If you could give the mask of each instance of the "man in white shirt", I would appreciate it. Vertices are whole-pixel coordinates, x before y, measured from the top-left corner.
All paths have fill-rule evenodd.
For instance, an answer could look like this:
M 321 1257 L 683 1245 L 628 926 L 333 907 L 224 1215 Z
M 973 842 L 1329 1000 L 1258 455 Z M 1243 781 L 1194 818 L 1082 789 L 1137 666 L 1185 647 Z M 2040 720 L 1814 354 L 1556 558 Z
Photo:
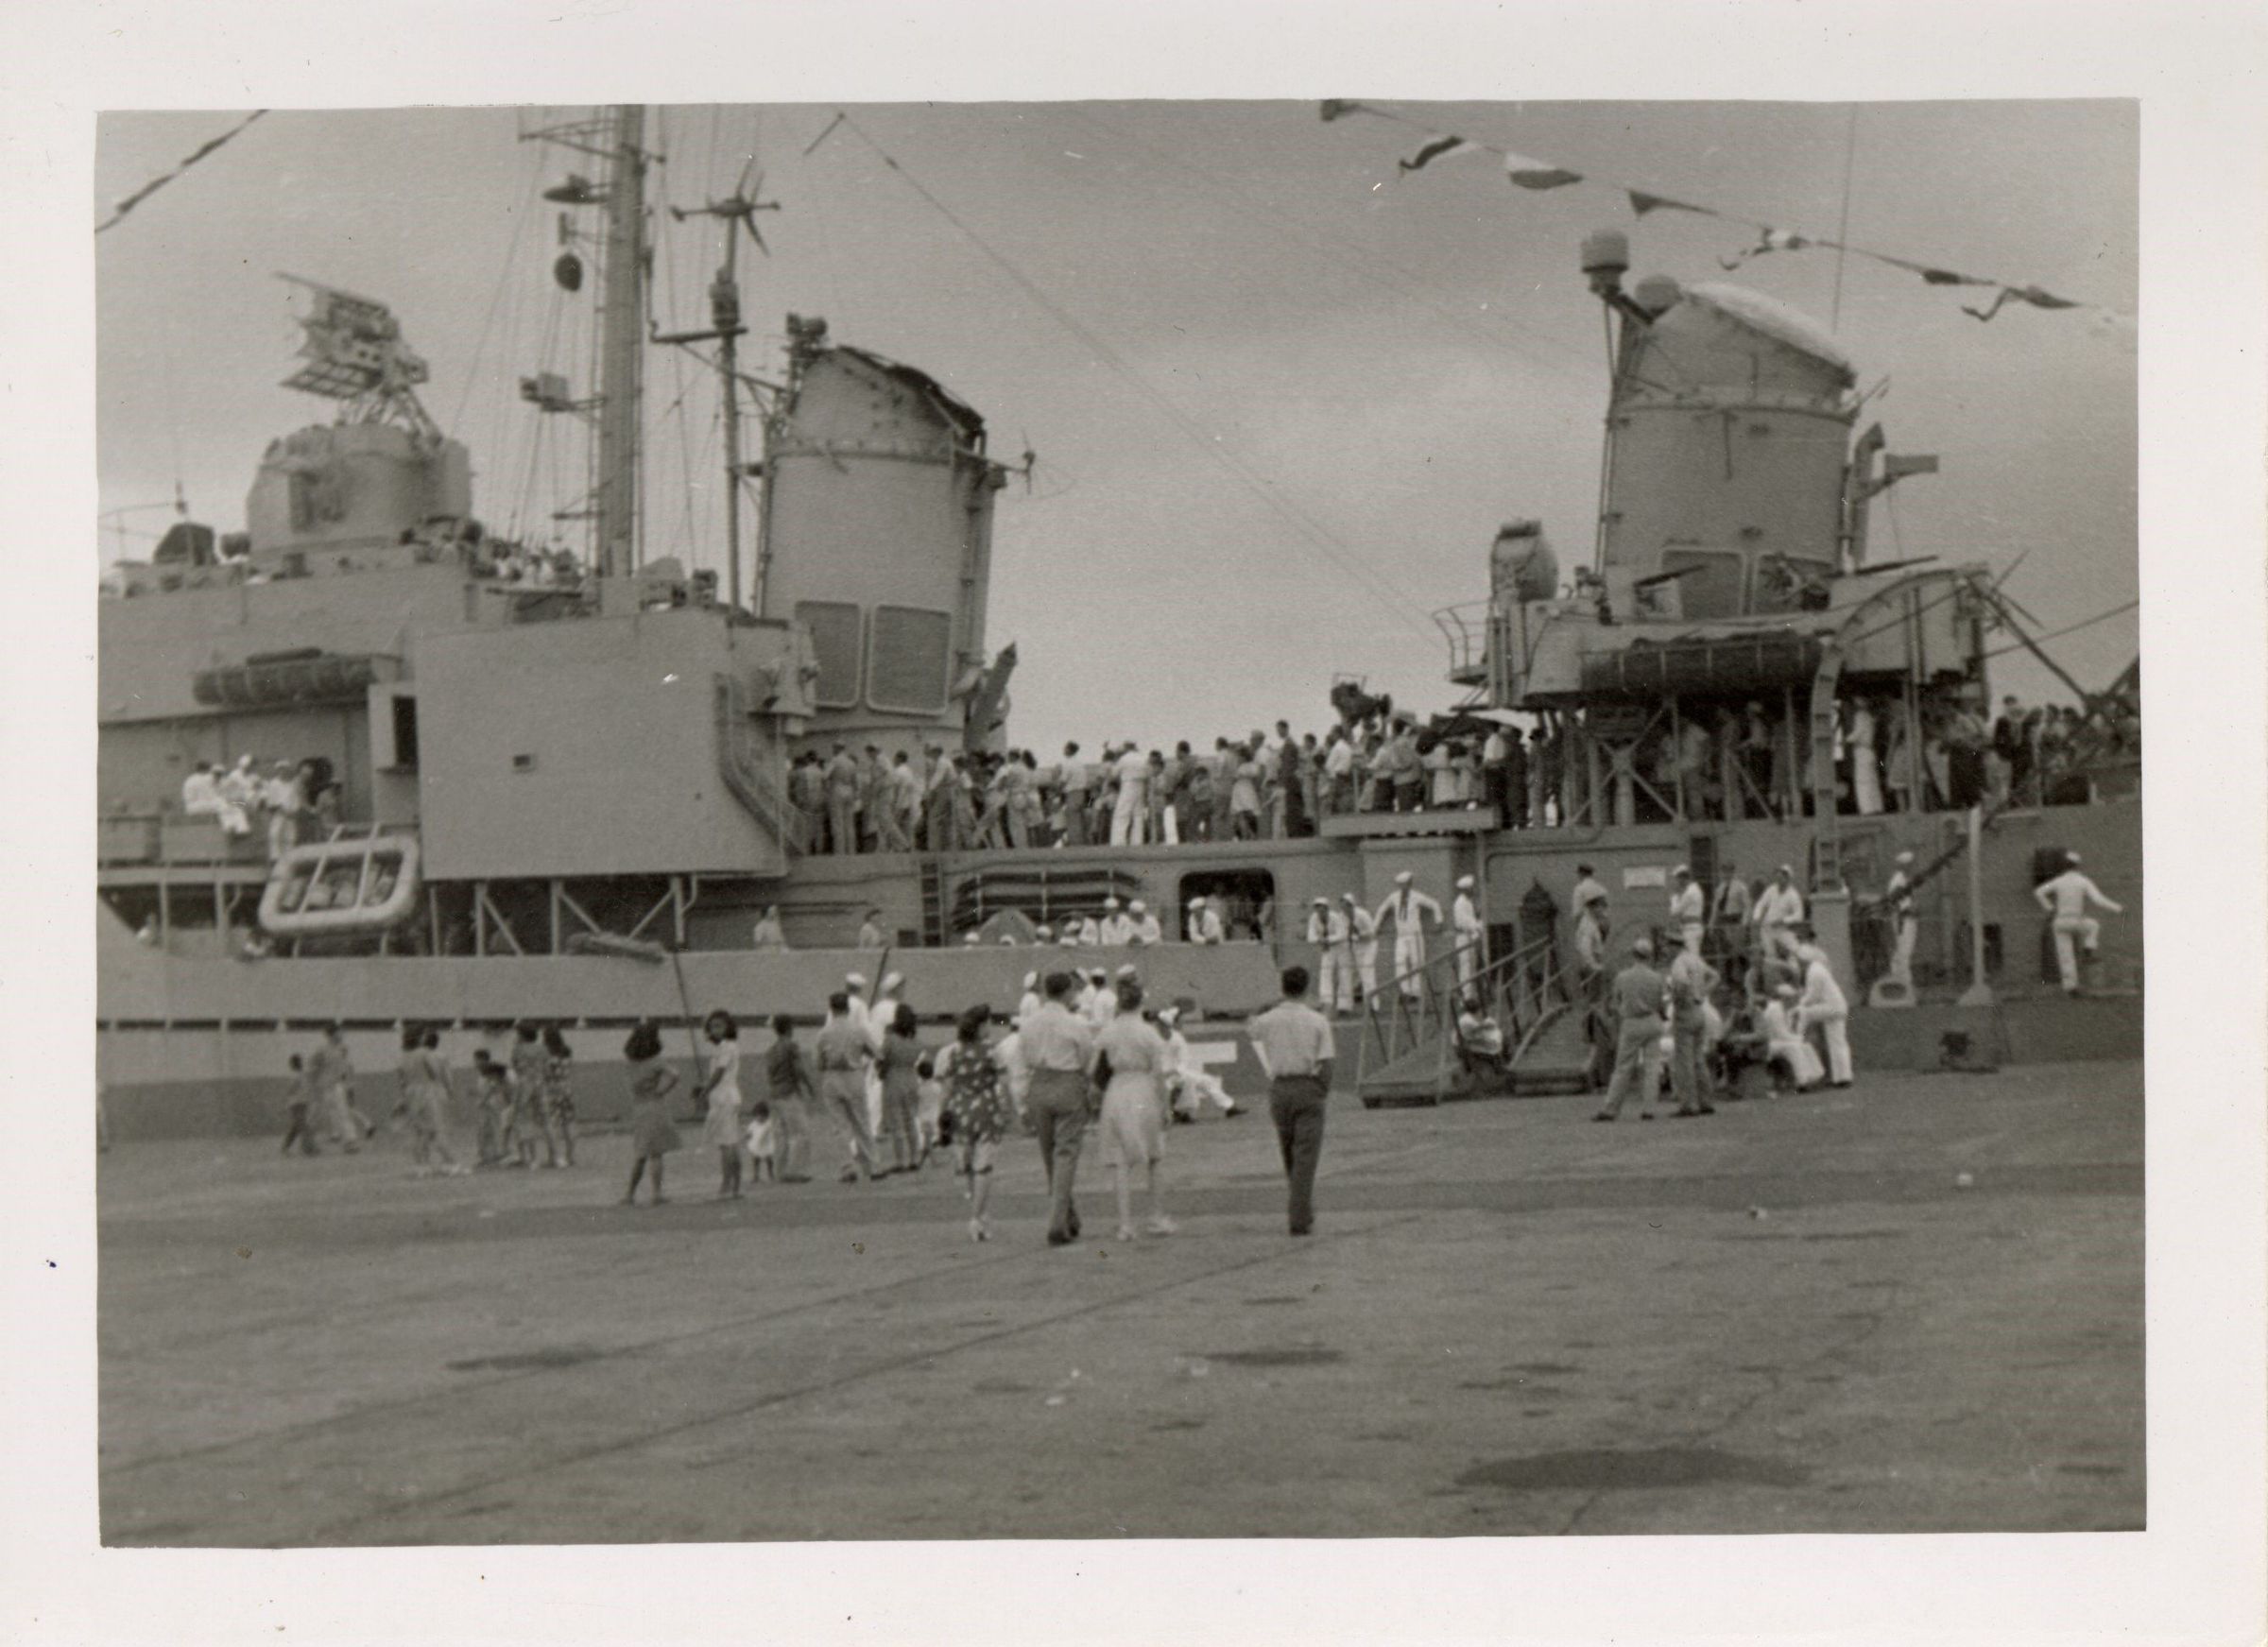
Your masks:
M 1104 947 L 1118 947 L 1125 945 L 1130 939 L 1133 932 L 1133 924 L 1121 908 L 1120 901 L 1114 894 L 1106 898 L 1105 915 L 1098 927 L 1098 940 Z
M 1088 976 L 1090 987 L 1084 1002 L 1084 1012 L 1090 1023 L 1098 1030 L 1112 1021 L 1118 1013 L 1117 996 L 1109 975 L 1104 969 L 1091 969 Z M 1129 976 L 1134 969 L 1127 968 L 1123 970 Z
M 1377 993 L 1376 975 L 1379 946 L 1377 921 L 1372 912 L 1359 901 L 1351 892 L 1341 897 L 1347 919 L 1349 951 L 1352 963 L 1354 1000 L 1358 1006 L 1375 998 Z
M 1189 908 L 1189 942 L 1199 945 L 1216 945 L 1224 942 L 1224 930 L 1219 913 L 1203 898 L 1192 899 Z
M 2078 995 L 2081 986 L 2079 964 L 2072 940 L 2076 939 L 2090 962 L 2099 954 L 2100 923 L 2086 912 L 2090 904 L 2114 913 L 2122 913 L 2122 906 L 2106 898 L 2081 869 L 2079 853 L 2066 852 L 2066 869 L 2035 888 L 2035 899 L 2044 912 L 2050 914 L 2061 985 L 2066 995 Z
M 1342 729 L 1333 728 L 1324 762 L 1323 811 L 1328 815 L 1341 814 L 1356 810 L 1353 784 L 1356 758 L 1354 746 Z
M 1346 1010 L 1351 1005 L 1349 985 L 1347 943 L 1348 928 L 1345 917 L 1332 908 L 1327 897 L 1313 898 L 1306 931 L 1307 941 L 1318 948 L 1318 985 L 1316 1004 L 1323 1013 L 1330 1016 Z
M 1669 922 L 1679 930 L 1686 952 L 1698 960 L 1702 952 L 1707 903 L 1705 892 L 1694 880 L 1689 867 L 1681 864 L 1673 870 L 1673 889 L 1669 903 Z
M 1395 876 L 1396 890 L 1378 907 L 1377 918 L 1382 926 L 1391 917 L 1394 935 L 1393 967 L 1404 995 L 1415 1000 L 1422 993 L 1421 974 L 1426 957 L 1424 924 L 1428 915 L 1437 926 L 1444 917 L 1438 901 L 1414 888 L 1414 873 L 1404 870 Z
M 1484 958 L 1485 928 L 1474 902 L 1475 877 L 1469 875 L 1458 879 L 1450 917 L 1455 949 L 1460 990 L 1469 993 Z
M 1043 1004 L 1043 999 L 1039 990 L 1040 976 L 1037 970 L 1025 973 L 1022 983 L 1022 990 L 1016 1015 L 1016 1024 L 1020 1029 Z
M 1162 926 L 1158 917 L 1148 910 L 1143 901 L 1136 900 L 1128 905 L 1128 915 L 1131 930 L 1128 941 L 1145 946 L 1157 945 L 1162 941 Z
M 1100 947 L 1103 941 L 1102 926 L 1091 913 L 1067 923 L 1067 940 L 1082 947 Z
M 1792 867 L 1784 864 L 1778 868 L 1773 883 L 1757 899 L 1751 915 L 1759 929 L 1761 955 L 1766 960 L 1786 960 L 1794 957 L 1796 946 L 1795 929 L 1807 918 L 1803 896 L 1795 885 Z
M 1897 866 L 1886 885 L 1881 904 L 1893 923 L 1894 942 L 1887 976 L 1909 990 L 1912 986 L 1912 961 L 1917 935 L 1917 924 L 1910 871 L 1916 856 L 1912 850 L 1899 850 L 1895 859 Z
M 1827 1061 L 1830 1084 L 1838 1089 L 1851 1086 L 1853 1078 L 1852 1059 L 1847 1038 L 1847 1002 L 1829 969 L 1824 952 L 1807 941 L 1796 952 L 1803 972 L 1802 993 L 1796 1006 L 1796 1027 L 1799 1034 L 1807 1034 L 1813 1025 L 1820 1029 L 1827 1050 Z
M 1115 762 L 1117 783 L 1116 799 L 1112 816 L 1110 842 L 1111 846 L 1145 845 L 1147 836 L 1147 813 L 1146 798 L 1149 771 L 1147 759 L 1133 743 L 1128 743 Z

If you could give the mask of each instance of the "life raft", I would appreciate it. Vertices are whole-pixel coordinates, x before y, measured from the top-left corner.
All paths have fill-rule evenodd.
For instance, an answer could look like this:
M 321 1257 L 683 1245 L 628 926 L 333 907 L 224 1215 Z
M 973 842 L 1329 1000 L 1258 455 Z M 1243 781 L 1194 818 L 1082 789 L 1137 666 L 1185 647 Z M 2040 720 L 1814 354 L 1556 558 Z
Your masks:
M 280 936 L 382 932 L 414 912 L 420 888 L 418 845 L 413 836 L 369 836 L 335 839 L 290 849 L 275 861 L 262 895 L 258 918 L 264 931 Z

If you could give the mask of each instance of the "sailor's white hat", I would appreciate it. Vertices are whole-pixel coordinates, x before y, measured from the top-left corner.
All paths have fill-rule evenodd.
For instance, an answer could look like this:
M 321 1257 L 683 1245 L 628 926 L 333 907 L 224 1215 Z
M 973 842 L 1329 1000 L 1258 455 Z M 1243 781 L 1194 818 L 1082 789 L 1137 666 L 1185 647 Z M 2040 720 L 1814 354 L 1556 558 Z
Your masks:
M 848 986 L 853 988 L 864 988 L 868 981 L 862 974 L 855 972 L 846 974 L 844 982 Z
M 1394 880 L 1396 884 L 1407 884 L 1413 882 L 1414 878 L 1413 872 L 1405 870 L 1396 874 Z
M 1459 878 L 1455 884 L 1458 889 L 1465 890 L 1471 890 L 1475 884 L 1474 877 L 1468 875 Z

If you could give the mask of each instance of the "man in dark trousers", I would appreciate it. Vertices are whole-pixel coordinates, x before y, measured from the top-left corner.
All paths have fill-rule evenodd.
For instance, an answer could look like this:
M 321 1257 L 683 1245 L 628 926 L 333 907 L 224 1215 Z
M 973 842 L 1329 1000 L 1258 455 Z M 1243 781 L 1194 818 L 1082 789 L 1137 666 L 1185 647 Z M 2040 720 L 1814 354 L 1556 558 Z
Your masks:
M 1294 1237 L 1310 1234 L 1314 1221 L 1313 1189 L 1323 1140 L 1326 1107 L 1335 1050 L 1331 1022 L 1305 1002 L 1310 977 L 1304 967 L 1293 966 L 1281 973 L 1282 1001 L 1254 1020 L 1248 1031 L 1271 1082 L 1270 1107 L 1289 1183 L 1289 1230 Z
M 1025 1107 L 1035 1125 L 1052 1198 L 1047 1243 L 1056 1247 L 1074 1242 L 1081 1228 L 1074 1198 L 1074 1179 L 1091 1101 L 1090 1074 L 1095 1055 L 1093 1027 L 1069 1010 L 1069 1001 L 1078 982 L 1071 972 L 1055 971 L 1044 982 L 1045 1002 L 1020 1025 L 1018 1056 L 1029 1080 Z
M 1639 1096 L 1641 1120 L 1651 1120 L 1660 1079 L 1660 1047 L 1666 1005 L 1664 979 L 1652 968 L 1653 949 L 1650 939 L 1641 935 L 1630 943 L 1631 963 L 1613 980 L 1608 1013 L 1617 1029 L 1616 1060 L 1603 1107 L 1592 1118 L 1598 1122 L 1613 1122 L 1634 1087 Z

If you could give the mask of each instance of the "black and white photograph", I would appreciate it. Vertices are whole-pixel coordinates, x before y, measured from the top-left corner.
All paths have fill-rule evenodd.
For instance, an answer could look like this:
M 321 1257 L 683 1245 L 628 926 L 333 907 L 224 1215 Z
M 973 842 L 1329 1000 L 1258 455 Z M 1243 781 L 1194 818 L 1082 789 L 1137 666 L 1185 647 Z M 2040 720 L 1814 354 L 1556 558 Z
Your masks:
M 637 75 L 578 77 L 593 96 L 276 94 L 105 98 L 87 116 L 93 207 L 79 224 L 91 522 L 45 549 L 85 630 L 85 689 L 47 727 L 93 789 L 87 992 L 41 1008 L 85 1072 L 37 1098 L 82 1178 L 90 1551 L 218 1563 L 369 1549 L 523 1561 L 552 1546 L 681 1547 L 843 1569 L 1095 1549 L 1167 1589 L 1182 1551 L 1376 1561 L 1391 1547 L 1533 1561 L 1709 1546 L 1732 1562 L 2012 1535 L 2134 1542 L 2186 1526 L 2157 1421 L 2174 1345 L 2156 1216 L 2198 1198 L 2160 1143 L 2210 1157 L 2257 1145 L 2260 1089 L 2156 1074 L 2198 1046 L 2216 964 L 2258 1016 L 2258 921 L 2196 931 L 2201 868 L 2259 895 L 2259 863 L 2170 855 L 2176 827 L 2258 842 L 2259 669 L 2214 704 L 2150 614 L 2172 578 L 2259 577 L 2259 511 L 2163 537 L 2157 447 L 2221 415 L 2151 403 L 2150 94 L 1785 91 L 1612 94 L 1525 74 L 1413 95 L 1353 54 L 1300 95 L 1271 77 L 1250 93 L 839 94 L 857 77 L 770 67 L 758 97 L 655 96 Z M 2174 301 L 2242 306 L 2261 271 L 2184 267 Z M 1430 1633 L 1416 1587 L 1396 1638 L 1512 1638 L 1508 1618 Z M 857 1639 L 921 1639 L 920 1584 Z M 342 1639 L 279 1609 L 246 1633 Z

